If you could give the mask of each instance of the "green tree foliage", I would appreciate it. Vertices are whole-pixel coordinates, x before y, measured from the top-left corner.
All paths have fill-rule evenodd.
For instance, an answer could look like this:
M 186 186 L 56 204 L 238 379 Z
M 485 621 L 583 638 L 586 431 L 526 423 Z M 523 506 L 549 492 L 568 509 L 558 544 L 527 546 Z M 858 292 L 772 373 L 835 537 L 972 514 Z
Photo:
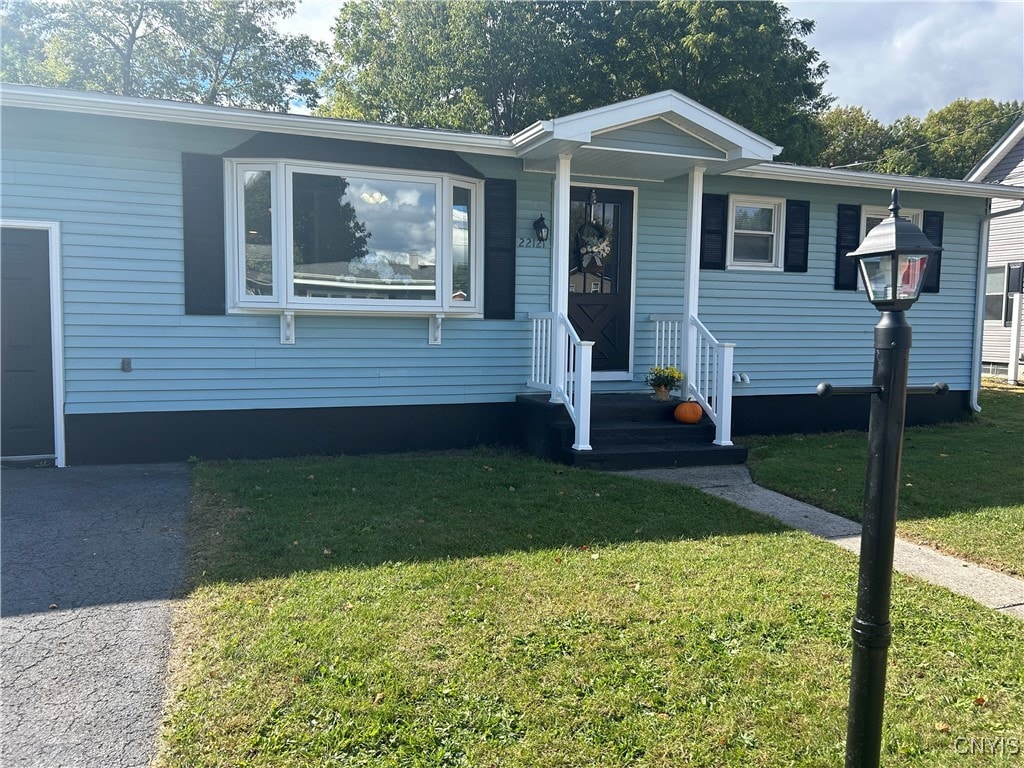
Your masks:
M 846 166 L 865 171 L 955 179 L 962 179 L 1024 112 L 1020 102 L 996 102 L 991 99 L 958 99 L 943 108 L 929 112 L 924 120 L 907 114 L 886 127 L 859 107 L 836 108 L 824 114 L 820 120 L 825 145 L 817 160 L 818 164 L 828 167 Z
M 930 111 L 922 121 L 907 115 L 893 124 L 893 144 L 886 149 L 877 168 L 884 172 L 954 179 L 962 179 L 1024 112 L 1024 107 L 1019 101 L 999 102 L 986 98 L 982 99 L 957 99 L 941 109 Z
M 616 98 L 627 98 L 670 87 L 785 147 L 781 160 L 810 163 L 818 152 L 820 140 L 816 117 L 831 100 L 822 94 L 827 67 L 803 40 L 815 28 L 812 20 L 790 18 L 785 7 L 775 2 L 683 2 L 663 0 L 656 3 L 625 3 L 618 6 L 613 18 L 614 48 L 605 66 Z
M 3 45 L 0 79 L 10 82 L 286 111 L 292 100 L 301 99 L 314 106 L 316 102 L 315 77 L 325 50 L 307 36 L 283 35 L 274 29 L 278 20 L 295 12 L 294 0 L 105 0 L 101 3 L 93 0 L 7 0 L 2 7 Z
M 827 167 L 841 167 L 878 159 L 892 142 L 891 130 L 860 107 L 836 107 L 823 114 L 820 119 L 824 146 L 818 158 L 818 164 Z
M 791 19 L 783 5 L 773 2 L 693 2 L 689 0 L 662 0 L 656 3 L 600 2 L 496 2 L 461 0 L 445 3 L 422 3 L 405 0 L 371 0 L 343 5 L 335 27 L 335 59 L 320 78 L 328 95 L 321 114 L 509 135 L 536 121 L 671 88 L 780 143 L 791 145 L 786 159 L 812 159 L 817 152 L 815 115 L 828 105 L 822 89 L 826 67 L 802 40 L 813 28 L 813 21 Z
M 585 58 L 581 47 L 574 46 L 574 29 L 580 29 L 597 4 L 459 1 L 444 3 L 426 3 L 413 0 L 371 0 L 342 5 L 335 27 L 335 58 L 320 77 L 329 94 L 320 114 L 409 125 L 457 129 L 508 135 L 535 121 L 538 117 L 561 112 L 565 102 L 581 101 L 572 91 L 587 91 L 587 73 L 580 70 Z

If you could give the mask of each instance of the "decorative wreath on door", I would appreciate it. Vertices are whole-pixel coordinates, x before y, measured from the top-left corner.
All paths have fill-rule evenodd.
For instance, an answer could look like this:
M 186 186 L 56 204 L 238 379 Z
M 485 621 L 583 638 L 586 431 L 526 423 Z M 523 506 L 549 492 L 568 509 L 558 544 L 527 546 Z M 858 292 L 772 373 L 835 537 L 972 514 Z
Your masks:
M 595 221 L 585 222 L 576 232 L 576 250 L 580 271 L 587 273 L 603 273 L 611 251 L 611 238 L 605 228 L 599 223 Z
M 598 222 L 597 209 L 598 200 L 596 190 L 592 189 L 589 193 L 586 209 L 586 222 L 579 227 L 576 234 L 576 253 L 579 271 L 585 273 L 603 274 L 611 254 L 612 245 L 611 238 L 606 228 Z

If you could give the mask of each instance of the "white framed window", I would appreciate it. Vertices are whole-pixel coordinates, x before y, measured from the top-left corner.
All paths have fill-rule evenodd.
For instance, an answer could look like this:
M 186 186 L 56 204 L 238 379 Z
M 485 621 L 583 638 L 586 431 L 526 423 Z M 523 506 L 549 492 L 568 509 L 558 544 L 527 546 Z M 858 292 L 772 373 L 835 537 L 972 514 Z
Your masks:
M 868 232 L 891 215 L 887 207 L 880 206 L 861 206 L 860 241 L 862 242 Z M 901 217 L 908 219 L 917 227 L 921 229 L 923 210 L 902 208 L 899 212 Z
M 739 196 L 730 196 L 727 250 L 727 267 L 732 269 L 783 270 L 783 236 L 785 199 Z
M 482 181 L 425 173 L 289 161 L 265 162 L 228 161 L 229 250 L 234 294 L 228 298 L 233 309 L 283 309 L 313 312 L 440 313 L 480 314 L 482 305 Z
M 986 276 L 985 303 L 984 320 L 988 322 L 997 322 L 1004 327 L 1012 327 L 1014 301 L 1013 296 L 1015 291 L 1019 289 L 1019 270 L 1024 269 L 1024 263 L 1018 262 L 1008 264 L 988 266 Z M 1014 275 L 1013 281 L 1016 285 L 1011 285 L 1011 275 Z
M 881 206 L 861 206 L 860 237 L 861 243 L 869 232 L 892 214 L 887 207 Z M 918 209 L 905 209 L 901 208 L 899 212 L 901 217 L 908 219 L 917 227 L 921 228 L 923 212 Z M 865 291 L 863 279 L 858 268 L 857 277 L 857 291 Z
M 280 270 L 274 247 L 275 236 L 280 228 L 273 220 L 278 211 L 279 192 L 275 187 L 275 166 L 271 164 L 238 164 L 233 178 L 234 210 L 238 262 L 234 284 L 237 298 L 252 306 L 276 307 L 280 302 Z

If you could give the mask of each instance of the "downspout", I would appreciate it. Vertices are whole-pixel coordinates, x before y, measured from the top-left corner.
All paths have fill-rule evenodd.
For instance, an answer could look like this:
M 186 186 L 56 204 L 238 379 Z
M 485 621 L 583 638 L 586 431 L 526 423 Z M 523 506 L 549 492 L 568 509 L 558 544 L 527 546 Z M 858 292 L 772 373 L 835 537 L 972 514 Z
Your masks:
M 981 383 L 981 369 L 983 346 L 985 295 L 984 287 L 987 277 L 987 261 L 990 232 L 990 223 L 992 219 L 1024 211 L 1024 202 L 1017 208 L 991 213 L 991 199 L 986 199 L 986 214 L 979 222 L 979 243 L 974 336 L 972 360 L 971 397 L 970 408 L 977 413 L 982 409 L 978 401 Z

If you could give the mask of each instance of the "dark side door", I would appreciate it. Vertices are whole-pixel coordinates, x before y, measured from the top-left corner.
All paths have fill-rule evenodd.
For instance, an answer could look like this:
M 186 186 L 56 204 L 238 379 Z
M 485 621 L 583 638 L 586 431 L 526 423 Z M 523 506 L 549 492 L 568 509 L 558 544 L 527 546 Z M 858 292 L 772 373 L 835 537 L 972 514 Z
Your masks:
M 0 300 L 2 345 L 0 349 L 0 365 L 2 372 L 0 383 L 0 454 L 5 458 L 24 457 L 39 458 L 55 456 L 49 274 L 49 236 L 48 231 L 7 227 L 0 230 Z

